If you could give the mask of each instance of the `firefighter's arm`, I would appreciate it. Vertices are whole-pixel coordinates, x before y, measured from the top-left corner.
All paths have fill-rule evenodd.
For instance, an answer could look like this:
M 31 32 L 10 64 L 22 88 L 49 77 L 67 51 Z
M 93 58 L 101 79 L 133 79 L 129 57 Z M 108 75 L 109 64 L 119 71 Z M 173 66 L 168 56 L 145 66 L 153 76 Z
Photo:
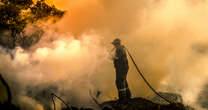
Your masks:
M 111 58 L 112 60 L 116 60 L 120 58 L 116 55 L 118 54 L 111 54 Z
M 112 55 L 108 58 L 110 58 L 110 60 L 117 60 L 119 58 L 114 55 Z
M 116 60 L 120 58 L 115 55 L 111 57 L 113 58 L 112 59 Z
M 112 50 L 109 55 L 109 59 L 114 60 L 118 59 L 118 58 L 114 52 L 113 54 Z

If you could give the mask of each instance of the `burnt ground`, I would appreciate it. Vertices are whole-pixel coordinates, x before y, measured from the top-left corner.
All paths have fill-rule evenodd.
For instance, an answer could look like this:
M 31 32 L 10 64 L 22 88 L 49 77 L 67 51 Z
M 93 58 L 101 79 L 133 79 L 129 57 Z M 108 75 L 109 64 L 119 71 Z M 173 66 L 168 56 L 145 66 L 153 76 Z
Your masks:
M 151 101 L 141 98 L 135 98 L 127 100 L 123 101 L 115 100 L 105 102 L 99 105 L 102 110 L 194 110 L 193 108 L 186 106 L 180 103 L 167 104 L 165 105 L 154 103 Z M 74 107 L 72 110 L 94 110 L 92 109 L 83 109 L 85 108 L 78 109 Z M 65 110 L 69 110 L 67 109 L 62 109 Z
M 20 110 L 20 108 L 13 104 L 7 103 L 0 103 L 0 110 Z
M 123 101 L 116 100 L 110 101 L 105 102 L 99 105 L 102 109 L 103 110 L 194 110 L 193 108 L 186 106 L 180 103 L 176 103 L 163 105 L 155 103 L 154 103 L 151 101 L 141 98 L 134 98 L 132 99 L 131 99 Z M 4 103 L 6 104 L 0 104 L 0 109 L 3 110 L 20 110 L 19 108 L 12 104 Z M 86 108 L 80 108 L 72 107 L 72 110 L 92 110 L 94 109 Z M 64 108 L 61 110 L 69 110 L 71 109 Z
M 106 102 L 105 101 L 102 105 L 104 110 L 193 110 L 193 109 L 180 103 L 176 103 L 163 105 L 155 103 L 154 103 L 151 101 L 141 98 L 132 98 L 134 99 L 130 99 L 126 101 L 122 102 L 118 100 Z

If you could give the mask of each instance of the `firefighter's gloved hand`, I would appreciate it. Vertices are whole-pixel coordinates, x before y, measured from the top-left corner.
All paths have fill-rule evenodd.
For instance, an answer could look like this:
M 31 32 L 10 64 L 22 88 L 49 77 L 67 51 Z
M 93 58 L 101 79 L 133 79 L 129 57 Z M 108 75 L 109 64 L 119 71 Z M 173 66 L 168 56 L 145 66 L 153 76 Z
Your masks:
M 112 60 L 119 59 L 117 58 L 119 57 L 115 56 L 115 52 L 111 51 L 110 53 L 109 51 L 109 59 Z
M 112 60 L 118 59 L 119 58 L 113 55 L 111 55 L 110 54 L 109 59 Z
M 116 60 L 119 58 L 116 56 L 112 56 L 113 58 L 111 59 Z

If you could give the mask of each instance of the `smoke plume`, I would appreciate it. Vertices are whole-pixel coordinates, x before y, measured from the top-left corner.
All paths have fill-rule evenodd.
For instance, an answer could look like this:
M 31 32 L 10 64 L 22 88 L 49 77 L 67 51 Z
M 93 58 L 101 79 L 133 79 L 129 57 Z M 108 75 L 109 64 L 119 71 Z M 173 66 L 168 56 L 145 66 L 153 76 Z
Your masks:
M 10 83 L 16 96 L 16 100 L 20 100 L 25 103 L 29 101 L 32 108 L 38 109 L 43 108 L 39 100 L 33 95 L 28 95 L 28 90 L 32 90 L 38 87 L 36 92 L 30 94 L 36 94 L 45 87 L 47 91 L 54 91 L 72 104 L 78 106 L 94 105 L 89 96 L 89 90 L 97 91 L 98 90 L 102 91 L 99 101 L 111 100 L 118 96 L 115 86 L 115 75 L 112 62 L 109 58 L 109 52 L 112 48 L 111 41 L 115 38 L 120 38 L 122 42 L 129 50 L 134 57 L 138 65 L 149 82 L 157 90 L 180 93 L 183 97 L 186 104 L 193 104 L 197 105 L 197 98 L 202 88 L 207 82 L 207 52 L 207 31 L 208 7 L 208 0 L 118 0 L 74 0 L 66 1 L 54 0 L 50 2 L 60 9 L 68 10 L 66 14 L 60 21 L 55 24 L 48 24 L 44 34 L 40 41 L 29 50 L 24 50 L 20 48 L 15 48 L 15 59 L 12 61 L 2 48 L 0 56 L 1 61 L 0 70 Z M 132 93 L 134 97 L 148 97 L 154 95 L 145 84 L 141 78 L 137 76 L 136 70 L 129 60 L 130 69 L 128 75 L 128 80 Z M 52 84 L 56 86 L 50 89 Z

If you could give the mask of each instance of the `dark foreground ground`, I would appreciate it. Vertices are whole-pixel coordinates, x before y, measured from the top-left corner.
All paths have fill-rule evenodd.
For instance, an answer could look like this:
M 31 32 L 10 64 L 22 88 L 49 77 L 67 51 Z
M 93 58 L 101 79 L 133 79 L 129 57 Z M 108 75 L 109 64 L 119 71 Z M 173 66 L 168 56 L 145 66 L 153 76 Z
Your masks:
M 145 99 L 141 98 L 135 98 L 133 99 L 127 100 L 122 102 L 118 100 L 110 101 L 105 102 L 99 105 L 102 110 L 194 110 L 194 109 L 187 106 L 182 105 L 184 104 L 178 103 L 171 104 L 165 105 L 157 104 Z M 0 110 L 20 110 L 19 108 L 14 105 L 5 103 L 6 104 L 0 104 Z M 75 107 L 72 107 L 72 110 L 92 110 L 94 109 L 86 108 L 81 108 L 79 109 Z M 61 110 L 69 110 L 71 109 L 64 108 Z
M 102 106 L 103 106 L 105 110 L 195 110 L 191 108 L 180 103 L 176 103 L 172 104 L 164 105 L 154 103 L 151 101 L 141 98 L 133 98 L 135 99 L 131 99 L 125 102 L 121 102 L 117 100 L 115 101 L 111 101 L 103 103 Z

